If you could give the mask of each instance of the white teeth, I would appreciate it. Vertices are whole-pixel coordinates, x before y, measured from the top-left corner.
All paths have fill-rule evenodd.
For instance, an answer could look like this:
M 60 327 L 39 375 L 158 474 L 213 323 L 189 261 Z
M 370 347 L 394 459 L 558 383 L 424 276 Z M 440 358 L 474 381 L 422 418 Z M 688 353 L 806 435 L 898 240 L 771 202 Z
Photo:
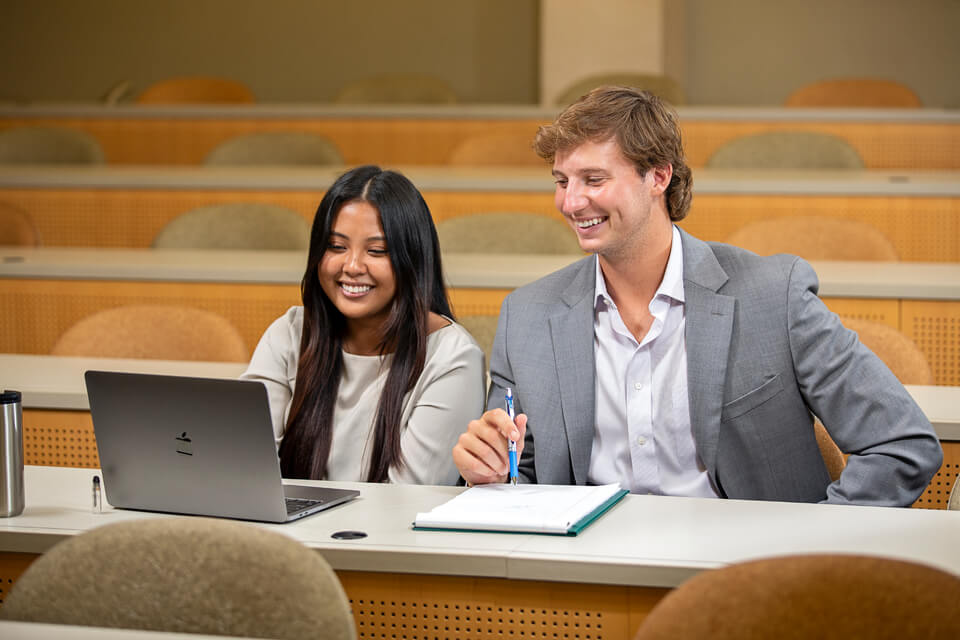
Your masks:
M 373 288 L 368 285 L 362 285 L 358 286 L 343 284 L 341 284 L 341 288 L 348 293 L 355 294 L 363 293 L 368 291 Z
M 604 220 L 601 218 L 595 218 L 593 219 L 576 221 L 576 225 L 580 228 L 588 228 L 596 225 L 602 222 Z

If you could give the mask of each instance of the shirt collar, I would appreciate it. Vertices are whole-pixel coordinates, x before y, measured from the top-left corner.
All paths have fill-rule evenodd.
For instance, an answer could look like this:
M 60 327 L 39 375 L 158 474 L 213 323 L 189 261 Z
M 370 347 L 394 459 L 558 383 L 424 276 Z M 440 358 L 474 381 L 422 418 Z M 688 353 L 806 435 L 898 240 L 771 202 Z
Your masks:
M 664 275 L 654 298 L 664 296 L 685 304 L 685 299 L 683 283 L 683 249 L 679 229 L 673 224 L 672 229 L 672 245 Z M 616 306 L 608 293 L 598 257 L 595 260 L 595 305 L 607 305 Z

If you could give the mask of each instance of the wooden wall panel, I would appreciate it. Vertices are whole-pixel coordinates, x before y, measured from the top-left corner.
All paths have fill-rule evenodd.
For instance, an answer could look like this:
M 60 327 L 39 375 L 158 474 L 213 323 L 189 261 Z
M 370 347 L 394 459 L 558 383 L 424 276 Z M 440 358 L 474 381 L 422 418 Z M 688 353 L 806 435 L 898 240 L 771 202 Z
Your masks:
M 437 165 L 446 163 L 456 145 L 468 137 L 490 134 L 511 134 L 524 141 L 532 141 L 539 125 L 548 123 L 546 118 L 419 118 L 397 117 L 369 118 L 219 118 L 212 115 L 207 118 L 118 117 L 112 118 L 38 117 L 11 117 L 0 120 L 0 128 L 16 126 L 65 126 L 87 131 L 100 140 L 109 162 L 135 164 L 199 164 L 214 146 L 234 136 L 259 131 L 304 131 L 325 135 L 338 145 L 348 164 L 372 163 Z M 930 169 L 960 169 L 960 124 L 936 123 L 788 120 L 716 120 L 680 117 L 689 166 L 700 168 L 720 145 L 738 136 L 773 130 L 805 130 L 831 133 L 845 139 L 856 148 L 869 168 Z

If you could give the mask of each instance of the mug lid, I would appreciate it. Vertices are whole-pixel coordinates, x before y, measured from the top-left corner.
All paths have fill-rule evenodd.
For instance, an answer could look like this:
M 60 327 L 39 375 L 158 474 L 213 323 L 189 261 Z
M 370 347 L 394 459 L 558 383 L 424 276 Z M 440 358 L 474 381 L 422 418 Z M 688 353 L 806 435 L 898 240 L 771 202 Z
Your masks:
M 21 402 L 21 394 L 19 391 L 11 390 L 4 390 L 0 395 L 0 404 L 9 404 Z

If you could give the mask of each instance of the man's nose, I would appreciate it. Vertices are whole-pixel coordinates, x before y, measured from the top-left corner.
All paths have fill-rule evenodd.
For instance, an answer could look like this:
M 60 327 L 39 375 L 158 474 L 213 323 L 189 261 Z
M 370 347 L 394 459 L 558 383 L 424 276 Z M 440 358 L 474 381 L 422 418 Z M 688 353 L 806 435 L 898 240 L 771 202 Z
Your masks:
M 587 206 L 587 199 L 579 188 L 569 183 L 562 193 L 561 212 L 569 215 L 574 214 Z

